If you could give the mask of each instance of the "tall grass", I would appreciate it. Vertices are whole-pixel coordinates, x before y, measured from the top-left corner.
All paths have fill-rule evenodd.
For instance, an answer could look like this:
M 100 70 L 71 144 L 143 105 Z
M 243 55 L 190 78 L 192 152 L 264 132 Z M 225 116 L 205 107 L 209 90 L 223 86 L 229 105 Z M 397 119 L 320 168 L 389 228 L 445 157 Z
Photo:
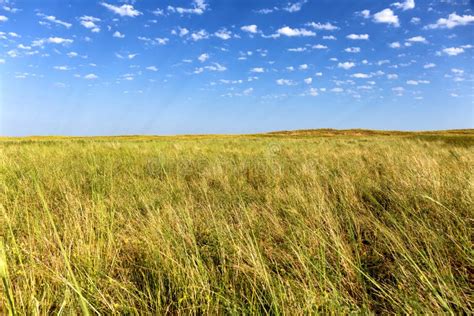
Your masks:
M 398 136 L 270 137 L 213 137 L 146 139 L 95 139 L 14 141 L 4 140 L 1 144 L 0 240 L 0 276 L 4 285 L 0 299 L 0 313 L 35 314 L 65 313 L 142 314 L 238 314 L 261 313 L 282 314 L 345 313 L 472 313 L 472 290 L 474 258 L 472 247 L 473 183 L 474 147 L 468 134 L 467 141 L 449 141 Z

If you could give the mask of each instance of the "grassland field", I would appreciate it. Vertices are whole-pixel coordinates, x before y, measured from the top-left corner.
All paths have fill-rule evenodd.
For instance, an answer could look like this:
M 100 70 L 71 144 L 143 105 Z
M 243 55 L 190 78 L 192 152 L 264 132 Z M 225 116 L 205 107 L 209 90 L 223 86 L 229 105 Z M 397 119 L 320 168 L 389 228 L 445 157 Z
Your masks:
M 474 288 L 473 214 L 474 206 L 474 130 L 411 133 L 366 131 L 306 130 L 253 135 L 226 135 L 159 137 L 147 136 L 99 137 L 54 137 L 0 138 L 0 314 L 20 315 L 169 314 L 230 315 L 253 314 L 290 315 L 326 314 L 472 314 Z

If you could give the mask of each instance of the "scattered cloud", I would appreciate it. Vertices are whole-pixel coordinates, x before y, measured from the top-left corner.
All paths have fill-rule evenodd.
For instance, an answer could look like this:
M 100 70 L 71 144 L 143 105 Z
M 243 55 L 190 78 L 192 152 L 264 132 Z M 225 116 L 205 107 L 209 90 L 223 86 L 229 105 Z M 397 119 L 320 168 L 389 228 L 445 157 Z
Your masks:
M 232 38 L 232 33 L 226 29 L 224 28 L 223 28 L 214 33 L 215 36 L 223 40 L 227 40 L 231 38 Z
M 113 33 L 113 37 L 120 38 L 125 38 L 125 35 L 119 32 L 120 31 L 116 31 Z
M 292 86 L 297 84 L 293 81 L 288 79 L 277 79 L 276 81 L 277 85 L 286 86 Z
M 249 71 L 251 72 L 256 73 L 264 73 L 265 71 L 265 69 L 261 67 L 255 67 L 257 68 L 253 68 Z
M 300 37 L 313 36 L 317 36 L 315 35 L 317 34 L 312 31 L 307 30 L 303 28 L 297 29 L 299 28 L 293 28 L 286 26 L 277 30 L 277 35 L 283 35 L 289 37 Z
M 453 14 L 449 14 L 448 18 L 442 18 L 438 19 L 436 23 L 427 25 L 425 28 L 430 29 L 446 28 L 451 29 L 458 26 L 462 26 L 467 25 L 474 22 L 474 16 L 472 15 L 464 15 L 460 16 L 455 13 L 451 13 Z
M 96 23 L 101 21 L 100 19 L 95 17 L 89 16 L 83 16 L 79 18 L 80 22 L 80 24 L 86 28 L 92 30 L 90 31 L 96 33 L 100 32 L 100 28 Z
M 197 59 L 201 62 L 204 62 L 208 60 L 210 58 L 209 54 L 205 53 L 201 54 Z
M 369 35 L 367 34 L 351 34 L 345 37 L 352 40 L 369 40 Z
M 155 66 L 149 66 L 145 68 L 147 69 L 145 70 L 154 71 L 152 72 L 157 72 L 158 70 L 159 69 Z
M 346 52 L 351 53 L 358 53 L 362 50 L 358 47 L 350 47 L 343 50 Z
M 402 45 L 398 42 L 392 42 L 394 43 L 390 43 L 389 46 L 389 47 L 394 48 L 400 48 L 401 46 Z
M 92 73 L 86 75 L 82 78 L 89 80 L 93 80 L 98 79 L 98 76 Z
M 61 25 L 69 29 L 72 25 L 73 24 L 62 21 L 58 19 L 54 16 L 50 16 L 40 13 L 38 13 L 37 16 L 41 17 L 45 20 L 56 24 Z
M 321 30 L 332 31 L 337 30 L 340 28 L 330 23 L 323 23 L 325 24 L 312 22 L 310 23 L 307 24 L 307 25 L 312 27 L 317 30 Z
M 354 67 L 355 67 L 355 63 L 351 62 L 345 62 L 341 63 L 338 63 L 338 68 L 342 68 L 346 70 L 350 69 Z
M 133 5 L 128 4 L 124 4 L 121 6 L 117 6 L 113 5 L 103 2 L 99 3 L 106 8 L 114 13 L 119 15 L 123 17 L 135 17 L 141 15 L 142 13 L 134 8 Z
M 396 27 L 400 26 L 398 16 L 394 14 L 394 12 L 390 9 L 388 8 L 376 13 L 373 15 L 373 19 L 375 23 L 384 23 L 393 25 Z
M 289 3 L 288 6 L 284 7 L 283 10 L 291 13 L 298 12 L 302 9 L 303 5 L 307 3 L 308 0 L 303 0 L 293 3 Z
M 429 64 L 425 64 L 423 67 L 424 69 L 428 69 L 436 67 L 436 64 L 432 63 L 427 63 Z
M 409 42 L 416 43 L 425 43 L 425 44 L 429 42 L 422 36 L 414 36 L 416 37 L 412 37 L 406 40 Z
M 406 10 L 414 9 L 415 7 L 415 0 L 405 0 L 404 2 L 400 3 L 401 2 L 396 2 L 391 5 L 395 7 L 398 9 L 401 9 L 405 11 Z
M 4 22 L 8 21 L 8 17 L 4 16 L 5 15 L 0 15 L 0 22 Z
M 450 56 L 456 56 L 465 52 L 463 48 L 461 47 L 449 47 L 451 48 L 446 48 L 442 50 L 443 53 Z
M 258 32 L 258 28 L 257 25 L 245 25 L 247 26 L 242 26 L 241 29 L 242 31 L 255 34 L 256 33 Z
M 171 6 L 171 5 L 167 7 L 168 12 L 181 14 L 183 15 L 187 14 L 191 15 L 195 14 L 196 15 L 201 15 L 207 10 L 208 6 L 208 5 L 205 0 L 194 0 L 190 8 L 177 7 Z

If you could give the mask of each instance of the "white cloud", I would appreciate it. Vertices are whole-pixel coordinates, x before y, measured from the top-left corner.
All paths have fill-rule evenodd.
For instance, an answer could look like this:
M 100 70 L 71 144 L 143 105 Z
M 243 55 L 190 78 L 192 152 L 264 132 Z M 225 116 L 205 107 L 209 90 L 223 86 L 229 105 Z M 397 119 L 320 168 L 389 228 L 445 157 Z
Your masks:
M 313 80 L 310 76 L 309 78 L 304 79 L 304 82 L 307 84 L 311 84 Z
M 401 9 L 405 11 L 406 10 L 414 9 L 415 7 L 415 0 L 406 0 L 402 3 L 398 2 L 392 4 L 392 6 L 397 7 L 395 8 Z
M 424 84 L 428 84 L 431 82 L 427 80 L 408 80 L 406 83 L 409 85 L 415 85 Z
M 370 10 L 364 10 L 359 13 L 363 18 L 364 18 L 368 19 L 370 16 Z
M 113 37 L 119 38 L 123 38 L 126 36 L 118 31 L 116 31 L 113 33 Z
M 436 67 L 436 64 L 432 63 L 427 63 L 429 64 L 425 64 L 423 67 L 424 69 L 428 69 Z
M 394 42 L 390 44 L 389 43 L 389 47 L 394 48 L 400 48 L 401 46 L 399 42 Z
M 412 37 L 407 40 L 408 42 L 419 43 L 428 43 L 428 41 L 422 36 L 414 36 L 416 37 Z
M 458 75 L 462 75 L 464 74 L 464 70 L 455 68 L 452 68 L 451 70 L 454 74 Z
M 355 63 L 351 62 L 345 62 L 343 63 L 338 63 L 338 68 L 342 68 L 346 70 L 353 68 L 355 65 Z
M 323 39 L 326 40 L 336 40 L 336 37 L 335 37 L 331 35 L 327 36 L 323 36 Z
M 314 32 L 307 30 L 303 28 L 300 29 L 296 28 L 294 29 L 287 26 L 286 26 L 277 30 L 277 36 L 282 35 L 290 37 L 310 36 L 314 36 L 316 35 Z
M 100 27 L 95 23 L 102 21 L 98 18 L 97 18 L 90 16 L 83 16 L 79 18 L 80 22 L 81 25 L 95 33 L 100 32 Z
M 31 50 L 31 47 L 30 46 L 26 46 L 22 44 L 19 44 L 17 47 L 17 48 L 25 50 Z
M 413 17 L 410 21 L 411 23 L 416 25 L 420 23 L 421 21 L 422 20 L 418 17 Z
M 352 75 L 351 76 L 351 77 L 361 79 L 366 79 L 371 77 L 370 75 L 363 73 L 356 73 Z
M 73 43 L 73 41 L 72 39 L 68 39 L 57 37 L 51 37 L 45 40 L 47 43 L 60 44 L 69 44 Z
M 154 71 L 152 72 L 157 72 L 158 70 L 159 69 L 155 66 L 149 66 L 145 68 L 147 69 L 145 70 Z
M 178 35 L 181 37 L 183 37 L 187 35 L 188 33 L 189 35 L 189 30 L 185 28 L 178 27 L 178 31 L 179 31 Z
M 291 86 L 295 85 L 295 84 L 292 80 L 286 79 L 280 79 L 276 80 L 276 82 L 278 85 L 282 85 Z
M 319 77 L 323 76 L 323 73 L 322 72 L 318 72 L 314 75 Z
M 355 40 L 367 40 L 369 39 L 369 35 L 367 34 L 351 34 L 347 36 L 348 39 Z
M 4 22 L 8 21 L 8 17 L 4 16 L 5 15 L 0 15 L 0 22 Z
M 362 50 L 358 47 L 350 47 L 348 48 L 347 48 L 343 51 L 350 53 L 358 53 Z
M 331 91 L 336 93 L 340 93 L 344 92 L 344 89 L 340 88 L 341 87 L 337 87 L 332 89 L 331 90 Z
M 141 15 L 142 13 L 134 8 L 132 5 L 128 4 L 124 4 L 120 7 L 103 2 L 100 4 L 114 13 L 120 15 L 120 16 L 135 17 Z
M 169 41 L 169 39 L 167 38 L 155 38 L 155 44 L 162 45 L 166 45 Z
M 205 0 L 194 0 L 192 4 L 191 8 L 176 7 L 172 6 L 168 6 L 167 9 L 170 12 L 174 13 L 176 12 L 183 15 L 186 14 L 191 14 L 202 15 L 206 10 L 208 6 L 208 5 Z
M 98 76 L 92 73 L 90 74 L 88 74 L 84 76 L 84 79 L 91 80 L 98 79 Z
M 224 28 L 223 28 L 214 33 L 215 36 L 224 40 L 227 40 L 231 38 L 232 37 L 232 33 L 226 29 Z
M 445 18 L 441 18 L 434 24 L 427 25 L 425 28 L 432 29 L 442 28 L 446 28 L 450 29 L 453 28 L 457 26 L 462 26 L 467 25 L 474 22 L 474 16 L 470 15 L 466 15 L 460 16 L 455 13 L 453 13 L 449 15 L 447 19 Z
M 209 34 L 203 28 L 201 31 L 195 32 L 191 34 L 191 38 L 193 41 L 197 41 L 209 38 Z
M 54 66 L 53 68 L 56 70 L 67 71 L 71 69 L 72 68 L 70 68 L 67 66 Z
M 303 47 L 300 47 L 296 48 L 289 48 L 288 51 L 293 52 L 303 52 L 307 50 L 307 48 Z
M 241 29 L 243 31 L 251 33 L 255 33 L 254 34 L 258 32 L 258 28 L 257 25 L 245 25 L 247 26 L 242 26 Z
M 306 64 L 302 64 L 299 66 L 299 70 L 306 70 L 310 67 Z
M 451 48 L 446 48 L 442 50 L 442 52 L 450 56 L 456 56 L 465 52 L 463 48 L 459 47 L 449 47 Z
M 301 10 L 303 5 L 306 3 L 307 3 L 308 0 L 300 0 L 300 1 L 293 3 L 289 3 L 288 6 L 283 8 L 283 10 L 292 13 L 297 12 Z
M 252 88 L 247 88 L 249 89 L 245 89 L 242 93 L 243 95 L 247 96 L 253 93 L 254 89 Z
M 264 73 L 265 71 L 265 69 L 261 67 L 255 67 L 257 68 L 252 68 L 250 71 L 254 73 Z
M 37 15 L 50 22 L 61 25 L 67 28 L 69 28 L 73 25 L 70 23 L 69 23 L 62 21 L 58 19 L 54 16 L 48 16 L 44 14 L 40 13 L 37 14 Z
M 400 25 L 399 22 L 398 16 L 394 14 L 392 10 L 388 8 L 374 14 L 373 18 L 375 23 L 383 23 L 392 24 L 397 27 Z
M 398 79 L 398 75 L 396 74 L 387 74 L 387 79 L 392 80 Z
M 327 49 L 328 47 L 324 45 L 320 44 L 316 44 L 318 45 L 313 45 L 312 48 L 315 49 L 319 49 L 317 50 L 323 49 Z
M 204 62 L 209 59 L 210 56 L 208 55 L 210 54 L 205 53 L 201 54 L 197 59 L 201 62 Z
M 5 60 L 4 59 L 0 59 L 0 64 L 4 64 L 5 62 Z
M 312 96 L 318 96 L 319 94 L 317 89 L 315 88 L 310 88 L 308 92 L 309 95 Z
M 331 24 L 332 23 L 323 23 L 325 24 L 312 22 L 310 23 L 307 24 L 307 25 L 312 27 L 317 30 L 324 30 L 331 31 L 339 29 L 340 28 L 336 26 Z
M 213 64 L 209 66 L 201 67 L 195 69 L 194 74 L 199 74 L 206 70 L 218 72 L 222 72 L 227 70 L 227 68 L 225 66 L 221 65 L 218 63 L 213 63 Z
M 79 56 L 78 55 L 78 53 L 74 52 L 71 52 L 67 53 L 67 56 L 71 58 Z

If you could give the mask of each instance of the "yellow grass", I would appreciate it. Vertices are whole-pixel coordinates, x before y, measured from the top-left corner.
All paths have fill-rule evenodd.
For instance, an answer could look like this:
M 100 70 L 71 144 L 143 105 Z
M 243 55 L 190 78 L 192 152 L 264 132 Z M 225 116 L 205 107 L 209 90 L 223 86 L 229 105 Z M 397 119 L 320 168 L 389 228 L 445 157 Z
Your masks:
M 3 284 L 0 300 L 0 313 L 33 314 L 243 314 L 264 313 L 292 315 L 322 313 L 470 313 L 472 309 L 472 277 L 474 260 L 472 247 L 474 139 L 472 131 L 433 133 L 408 133 L 353 131 L 338 132 L 324 130 L 240 136 L 49 138 L 1 138 L 0 195 L 0 274 Z

